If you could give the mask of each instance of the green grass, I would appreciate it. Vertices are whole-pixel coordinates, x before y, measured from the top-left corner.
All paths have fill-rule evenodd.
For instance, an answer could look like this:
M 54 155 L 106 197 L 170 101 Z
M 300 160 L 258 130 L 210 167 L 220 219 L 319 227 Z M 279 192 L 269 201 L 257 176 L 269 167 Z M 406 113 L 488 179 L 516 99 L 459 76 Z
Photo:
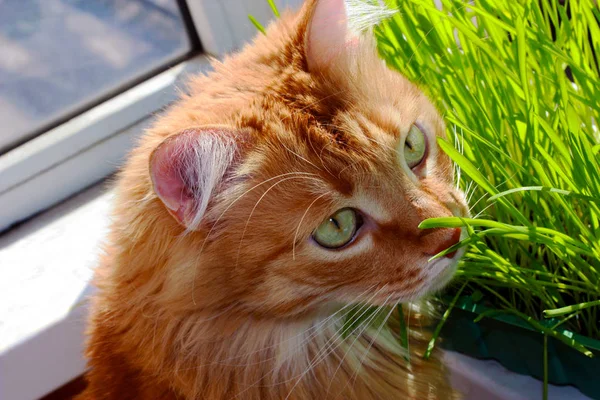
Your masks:
M 488 306 L 522 317 L 547 334 L 556 335 L 564 329 L 600 340 L 600 135 L 596 124 L 600 121 L 600 82 L 598 69 L 600 52 L 600 11 L 589 1 L 568 2 L 564 7 L 556 1 L 476 0 L 468 6 L 462 1 L 443 0 L 443 10 L 437 9 L 431 0 L 399 0 L 388 2 L 398 13 L 375 29 L 381 54 L 388 64 L 421 86 L 444 113 L 451 140 L 438 142 L 460 168 L 459 184 L 469 195 L 473 219 L 443 218 L 424 221 L 422 228 L 466 226 L 471 235 L 461 245 L 467 248 L 449 295 L 453 295 L 465 283 L 463 294 L 474 294 Z M 566 70 L 568 65 L 575 82 L 570 82 Z M 551 26 L 556 26 L 556 36 L 553 40 Z
M 454 284 L 447 292 L 453 298 L 441 321 L 446 321 L 458 295 L 471 295 L 474 300 L 502 312 L 518 316 L 546 335 L 562 340 L 564 329 L 600 340 L 600 135 L 597 125 L 600 120 L 600 84 L 599 73 L 600 39 L 600 12 L 591 0 L 571 1 L 561 6 L 557 0 L 475 0 L 467 6 L 465 1 L 443 0 L 443 9 L 436 8 L 432 0 L 387 0 L 388 5 L 399 12 L 375 28 L 380 53 L 387 63 L 421 86 L 444 114 L 451 140 L 438 142 L 457 165 L 457 183 L 468 193 L 473 219 L 443 218 L 424 221 L 422 228 L 465 226 L 471 235 L 459 245 L 467 247 Z M 572 339 L 568 344 L 585 354 L 591 354 Z M 567 66 L 574 80 L 569 81 Z

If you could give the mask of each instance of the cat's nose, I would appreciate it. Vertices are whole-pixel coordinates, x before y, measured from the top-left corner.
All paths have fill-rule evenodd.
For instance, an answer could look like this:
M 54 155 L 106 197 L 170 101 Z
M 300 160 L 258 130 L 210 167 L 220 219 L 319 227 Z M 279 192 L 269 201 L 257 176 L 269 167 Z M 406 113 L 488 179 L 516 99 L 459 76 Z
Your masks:
M 461 228 L 451 228 L 449 229 L 442 229 L 442 232 L 437 236 L 435 241 L 428 245 L 429 248 L 426 254 L 431 257 L 439 253 L 460 242 L 461 232 Z M 444 255 L 445 257 L 450 258 L 454 257 L 456 255 L 456 251 Z

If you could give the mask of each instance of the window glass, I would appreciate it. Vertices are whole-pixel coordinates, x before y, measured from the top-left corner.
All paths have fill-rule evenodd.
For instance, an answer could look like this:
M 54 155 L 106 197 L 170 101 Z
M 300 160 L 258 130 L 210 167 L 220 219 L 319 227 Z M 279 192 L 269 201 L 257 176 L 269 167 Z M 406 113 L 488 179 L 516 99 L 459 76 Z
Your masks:
M 121 91 L 138 80 L 186 55 L 191 47 L 177 0 L 0 0 L 0 120 L 2 124 L 0 131 L 0 154 L 87 108 Z

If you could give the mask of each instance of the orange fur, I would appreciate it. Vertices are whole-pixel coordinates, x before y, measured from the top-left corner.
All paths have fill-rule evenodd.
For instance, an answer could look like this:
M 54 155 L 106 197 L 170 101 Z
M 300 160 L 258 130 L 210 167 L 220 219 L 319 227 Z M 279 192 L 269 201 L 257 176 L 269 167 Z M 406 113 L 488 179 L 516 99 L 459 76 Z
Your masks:
M 361 328 L 344 340 L 340 335 L 343 315 L 355 301 L 381 305 L 414 300 L 444 285 L 452 274 L 453 264 L 438 272 L 427 260 L 447 240 L 450 230 L 420 230 L 416 227 L 425 218 L 467 213 L 463 195 L 452 187 L 452 162 L 435 146 L 435 136 L 444 136 L 444 128 L 438 113 L 418 89 L 379 60 L 369 39 L 356 40 L 327 60 L 327 64 L 307 61 L 307 33 L 317 0 L 309 0 L 298 14 L 285 16 L 241 52 L 214 64 L 214 72 L 191 81 L 190 92 L 166 112 L 143 137 L 119 175 L 114 221 L 104 257 L 94 279 L 99 290 L 92 303 L 87 354 L 89 358 L 88 387 L 80 399 L 329 399 L 454 398 L 442 364 L 435 356 L 429 362 L 421 359 L 427 340 L 427 317 L 422 313 L 409 313 L 411 365 L 407 364 L 400 347 L 394 347 L 386 334 L 397 338 L 398 315 L 392 311 L 386 329 Z M 198 225 L 188 224 L 189 210 L 179 214 L 162 202 L 151 173 L 157 154 L 183 133 L 205 135 L 233 134 L 236 148 L 225 178 L 216 185 Z M 335 252 L 319 248 L 310 239 L 313 230 L 327 217 L 342 207 L 355 207 L 371 217 L 358 240 L 346 249 Z M 430 134 L 428 160 L 414 173 L 401 166 L 395 149 L 415 120 Z M 170 172 L 162 164 L 156 170 Z

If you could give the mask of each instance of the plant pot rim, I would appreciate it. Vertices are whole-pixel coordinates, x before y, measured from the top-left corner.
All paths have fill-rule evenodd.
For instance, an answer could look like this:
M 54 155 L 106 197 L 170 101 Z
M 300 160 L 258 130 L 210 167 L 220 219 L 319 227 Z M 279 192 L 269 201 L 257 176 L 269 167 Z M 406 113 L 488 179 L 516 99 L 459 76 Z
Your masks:
M 453 307 L 479 315 L 487 311 L 494 310 L 501 312 L 502 309 L 488 307 L 478 303 L 475 303 L 469 295 L 461 295 L 457 300 Z M 598 355 L 600 355 L 600 340 L 595 339 L 564 329 L 557 329 L 556 332 L 564 335 L 569 338 L 573 339 Z M 542 333 L 520 318 L 511 314 L 498 314 L 493 316 L 485 317 L 500 321 L 510 325 L 525 329 L 534 332 Z M 449 305 L 452 298 L 451 296 L 443 296 L 442 298 L 446 305 Z M 549 321 L 557 321 L 552 319 L 541 321 L 537 321 L 544 326 L 550 326 Z

